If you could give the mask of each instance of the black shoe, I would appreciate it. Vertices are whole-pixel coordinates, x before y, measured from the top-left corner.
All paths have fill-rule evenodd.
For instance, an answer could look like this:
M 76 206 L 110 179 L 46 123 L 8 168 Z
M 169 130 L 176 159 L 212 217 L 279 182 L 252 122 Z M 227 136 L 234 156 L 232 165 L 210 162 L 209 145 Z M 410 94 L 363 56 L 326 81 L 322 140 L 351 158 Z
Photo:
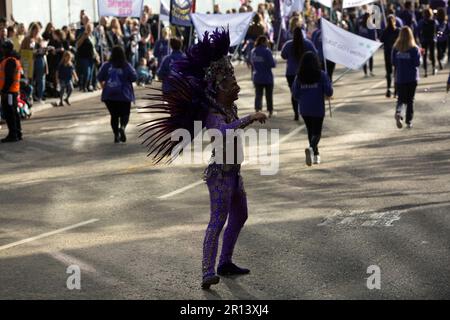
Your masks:
M 299 121 L 299 116 L 300 115 L 296 114 L 294 120 L 295 121 Z
M 249 269 L 241 268 L 232 263 L 228 263 L 218 267 L 218 271 L 217 273 L 222 276 L 241 275 L 245 275 L 250 273 L 250 271 Z
M 116 143 L 116 144 L 120 142 L 120 136 L 118 133 L 114 135 L 114 143 Z
M 219 283 L 220 281 L 220 277 L 216 275 L 211 276 L 205 277 L 204 277 L 201 285 L 202 289 L 206 290 L 210 289 L 211 285 L 215 285 Z
M 71 103 L 70 103 L 68 98 L 67 98 L 64 100 L 68 106 L 71 106 Z
M 391 91 L 389 90 L 387 90 L 386 95 L 387 98 L 390 98 L 391 96 Z
M 127 140 L 125 132 L 126 131 L 122 128 L 119 129 L 120 141 L 124 143 L 127 141 Z
M 8 143 L 17 142 L 21 140 L 19 138 L 11 137 L 7 137 L 5 138 L 1 140 L 0 139 L 1 143 Z

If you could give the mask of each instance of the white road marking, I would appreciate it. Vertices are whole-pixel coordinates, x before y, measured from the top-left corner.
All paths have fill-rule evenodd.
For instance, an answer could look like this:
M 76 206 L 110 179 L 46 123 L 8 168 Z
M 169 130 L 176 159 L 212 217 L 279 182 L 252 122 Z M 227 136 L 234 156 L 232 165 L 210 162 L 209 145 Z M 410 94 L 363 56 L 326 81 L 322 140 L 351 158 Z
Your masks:
M 99 219 L 92 219 L 87 221 L 79 223 L 74 225 L 59 229 L 46 233 L 19 241 L 7 245 L 1 246 L 0 247 L 0 251 L 5 250 L 24 244 L 28 243 L 45 238 L 61 233 L 81 227 L 90 224 L 100 221 Z
M 67 266 L 75 265 L 79 266 L 81 270 L 88 273 L 92 273 L 96 274 L 97 270 L 92 266 L 72 256 L 65 254 L 61 252 L 49 252 L 48 254 L 53 258 L 58 261 Z
M 365 211 L 350 211 L 338 212 L 332 216 L 326 218 L 322 223 L 317 225 L 321 227 L 327 226 L 329 227 L 338 226 L 361 227 L 393 227 L 393 222 L 401 220 L 401 214 L 406 212 L 408 210 L 398 210 L 382 212 L 375 212 Z
M 203 182 L 205 181 L 201 180 L 194 183 L 180 189 L 174 191 L 165 195 L 158 197 L 158 199 L 163 200 L 174 196 L 189 190 L 198 186 L 205 183 Z

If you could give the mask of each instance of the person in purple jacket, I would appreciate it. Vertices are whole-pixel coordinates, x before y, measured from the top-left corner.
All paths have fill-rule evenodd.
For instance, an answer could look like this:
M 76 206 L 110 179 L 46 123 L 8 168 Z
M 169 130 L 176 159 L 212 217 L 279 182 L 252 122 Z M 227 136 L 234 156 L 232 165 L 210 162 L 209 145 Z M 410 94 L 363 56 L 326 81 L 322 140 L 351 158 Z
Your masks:
M 402 122 L 403 120 L 402 114 L 403 104 L 407 104 L 406 115 L 406 120 L 407 128 L 412 128 L 412 123 L 414 112 L 413 105 L 417 83 L 419 79 L 420 51 L 415 41 L 412 30 L 408 26 L 404 26 L 401 30 L 398 38 L 394 45 L 392 56 L 392 61 L 396 71 L 396 84 L 398 92 L 398 99 L 395 117 L 397 124 L 397 126 L 400 130 L 403 126 Z
M 268 40 L 266 36 L 259 36 L 255 43 L 255 47 L 252 51 L 251 55 L 252 73 L 252 77 L 255 88 L 255 109 L 257 112 L 262 110 L 262 100 L 264 92 L 265 91 L 268 112 L 270 118 L 273 114 L 273 97 L 274 79 L 272 70 L 277 65 L 268 46 Z
M 309 167 L 313 164 L 320 164 L 321 161 L 318 146 L 321 138 L 323 123 L 325 115 L 325 106 L 324 97 L 330 98 L 333 94 L 332 84 L 327 74 L 321 70 L 321 66 L 317 55 L 311 52 L 306 52 L 301 61 L 297 76 L 293 84 L 292 90 L 294 97 L 298 103 L 299 107 L 299 111 L 305 123 L 307 130 L 310 147 L 305 150 L 306 158 L 306 163 Z
M 314 45 L 310 40 L 304 38 L 302 30 L 300 27 L 296 27 L 293 32 L 293 39 L 286 42 L 282 49 L 281 55 L 284 60 L 287 60 L 286 75 L 287 81 L 290 89 L 293 84 L 299 68 L 301 58 L 305 52 L 313 52 L 317 55 L 317 50 Z M 295 116 L 295 121 L 299 121 L 298 107 L 297 103 L 291 95 L 291 101 Z
M 97 77 L 103 89 L 102 96 L 102 100 L 106 105 L 111 115 L 111 125 L 114 135 L 114 143 L 126 142 L 125 130 L 129 120 L 131 108 L 131 102 L 135 101 L 134 89 L 132 85 L 137 79 L 137 75 L 135 70 L 127 61 L 123 48 L 119 46 L 115 46 L 112 50 L 110 61 L 104 64 L 100 70 Z
M 171 38 L 170 40 L 171 54 L 164 57 L 157 71 L 157 76 L 162 82 L 162 92 L 167 93 L 172 89 L 168 83 L 167 79 L 170 74 L 173 63 L 184 58 L 185 54 L 181 51 L 183 43 L 181 39 L 177 38 Z

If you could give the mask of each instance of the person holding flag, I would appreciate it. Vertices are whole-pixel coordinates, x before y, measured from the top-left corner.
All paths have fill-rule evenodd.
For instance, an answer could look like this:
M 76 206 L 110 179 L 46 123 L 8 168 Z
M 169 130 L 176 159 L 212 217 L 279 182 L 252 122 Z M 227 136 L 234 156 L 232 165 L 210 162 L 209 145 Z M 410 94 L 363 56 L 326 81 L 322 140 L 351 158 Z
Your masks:
M 318 53 L 313 43 L 308 39 L 304 38 L 302 29 L 300 27 L 296 27 L 293 31 L 293 39 L 286 42 L 282 49 L 281 55 L 284 60 L 287 60 L 286 73 L 286 78 L 290 89 L 292 89 L 292 86 L 298 71 L 301 59 L 306 52 L 312 52 L 316 54 Z M 294 121 L 299 121 L 298 105 L 292 94 L 291 90 L 291 101 L 295 116 Z

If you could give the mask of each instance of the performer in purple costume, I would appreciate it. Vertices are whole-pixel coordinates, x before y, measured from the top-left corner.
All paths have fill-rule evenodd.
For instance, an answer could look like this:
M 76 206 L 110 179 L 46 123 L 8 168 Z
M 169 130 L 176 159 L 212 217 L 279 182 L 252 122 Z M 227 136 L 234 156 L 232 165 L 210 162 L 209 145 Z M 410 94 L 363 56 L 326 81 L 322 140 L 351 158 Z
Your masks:
M 202 41 L 188 49 L 186 57 L 173 63 L 171 73 L 167 80 L 173 89 L 168 93 L 149 94 L 149 99 L 159 103 L 146 107 L 150 113 L 162 113 L 168 116 L 143 123 L 142 136 L 148 135 L 144 142 L 147 146 L 156 164 L 166 159 L 168 163 L 173 161 L 173 151 L 185 145 L 191 141 L 172 141 L 171 134 L 178 129 L 186 129 L 191 135 L 192 139 L 197 134 L 194 130 L 194 121 L 202 121 L 203 127 L 219 130 L 225 142 L 227 135 L 238 129 L 242 129 L 257 121 L 264 124 L 267 118 L 264 113 L 258 112 L 241 119 L 238 119 L 236 102 L 240 90 L 234 74 L 234 69 L 228 56 L 230 41 L 228 32 L 215 30 L 211 35 L 206 31 Z M 202 269 L 203 273 L 202 289 L 209 289 L 211 285 L 219 283 L 220 279 L 216 274 L 215 269 L 220 234 L 227 220 L 228 224 L 224 233 L 222 250 L 217 273 L 222 276 L 249 274 L 249 270 L 236 266 L 232 261 L 233 251 L 240 232 L 247 219 L 247 201 L 240 172 L 240 164 L 236 156 L 231 163 L 227 162 L 226 154 L 230 147 L 239 153 L 234 142 L 231 146 L 227 145 L 221 150 L 214 149 L 210 164 L 205 172 L 205 179 L 210 193 L 211 215 L 204 241 Z

